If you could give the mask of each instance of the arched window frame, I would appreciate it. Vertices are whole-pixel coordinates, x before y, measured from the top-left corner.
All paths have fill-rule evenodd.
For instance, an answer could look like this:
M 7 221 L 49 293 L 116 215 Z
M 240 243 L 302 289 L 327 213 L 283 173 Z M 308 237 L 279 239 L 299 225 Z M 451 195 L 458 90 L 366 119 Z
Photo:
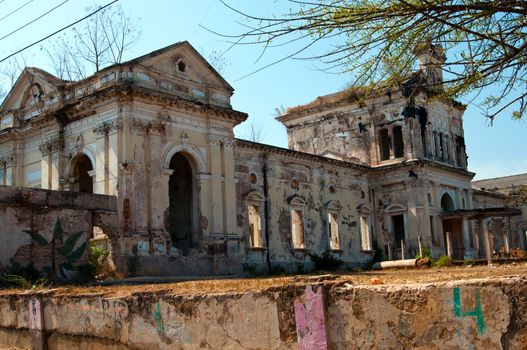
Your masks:
M 255 190 L 250 192 L 245 196 L 247 221 L 246 219 L 246 230 L 248 239 L 249 249 L 261 249 L 265 248 L 267 242 L 266 241 L 264 231 L 265 233 L 264 206 L 266 201 L 264 196 L 260 192 Z M 251 221 L 251 207 L 256 211 L 256 220 L 255 225 L 251 230 L 251 224 L 253 224 Z M 254 229 L 259 230 L 259 233 L 254 233 Z
M 408 225 L 407 212 L 407 208 L 400 204 L 396 203 L 388 206 L 385 210 L 386 218 L 388 222 L 385 224 L 390 228 L 390 232 L 393 236 L 395 241 L 395 229 L 393 223 L 392 217 L 401 215 L 403 216 L 404 230 L 404 240 L 407 241 L 408 239 Z M 395 242 L 395 243 L 398 248 L 399 242 Z
M 360 222 L 359 229 L 360 227 L 361 246 L 361 250 L 365 252 L 369 252 L 373 251 L 373 243 L 371 225 L 371 210 L 366 204 L 362 204 L 357 207 L 357 211 Z
M 341 211 L 342 207 L 339 201 L 333 200 L 328 202 L 325 206 L 327 221 L 326 225 L 328 242 L 330 250 L 337 251 L 341 251 Z
M 298 250 L 302 250 L 306 249 L 306 239 L 305 231 L 306 233 L 305 220 L 305 210 L 306 202 L 301 196 L 295 196 L 289 200 L 290 221 L 291 237 L 292 248 Z

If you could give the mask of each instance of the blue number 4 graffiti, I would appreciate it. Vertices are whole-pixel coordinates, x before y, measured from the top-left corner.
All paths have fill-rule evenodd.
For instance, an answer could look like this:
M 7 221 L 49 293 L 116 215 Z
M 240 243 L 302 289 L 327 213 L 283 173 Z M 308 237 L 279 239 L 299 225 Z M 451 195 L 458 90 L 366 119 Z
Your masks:
M 482 309 L 480 293 L 479 288 L 475 292 L 475 297 L 476 305 L 473 310 L 464 311 L 462 310 L 461 303 L 460 288 L 453 288 L 454 306 L 454 315 L 459 318 L 468 317 L 476 317 L 478 333 L 483 334 L 485 331 L 485 326 Z

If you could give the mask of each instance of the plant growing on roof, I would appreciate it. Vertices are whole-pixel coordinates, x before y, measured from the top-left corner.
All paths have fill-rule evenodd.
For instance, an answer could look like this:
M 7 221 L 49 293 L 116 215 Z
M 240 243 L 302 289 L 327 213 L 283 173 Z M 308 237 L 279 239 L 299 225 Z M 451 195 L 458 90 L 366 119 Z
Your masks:
M 81 238 L 84 232 L 80 231 L 72 234 L 64 240 L 65 234 L 58 216 L 53 228 L 53 233 L 51 241 L 49 241 L 43 236 L 37 232 L 30 229 L 28 230 L 23 230 L 23 232 L 29 235 L 34 243 L 42 247 L 50 247 L 51 253 L 51 266 L 44 267 L 44 270 L 54 282 L 57 278 L 57 269 L 62 279 L 68 279 L 65 271 L 77 271 L 78 269 L 74 264 L 81 258 L 85 251 L 88 243 L 85 241 L 79 245 L 77 244 Z M 59 263 L 57 267 L 57 261 L 60 256 Z

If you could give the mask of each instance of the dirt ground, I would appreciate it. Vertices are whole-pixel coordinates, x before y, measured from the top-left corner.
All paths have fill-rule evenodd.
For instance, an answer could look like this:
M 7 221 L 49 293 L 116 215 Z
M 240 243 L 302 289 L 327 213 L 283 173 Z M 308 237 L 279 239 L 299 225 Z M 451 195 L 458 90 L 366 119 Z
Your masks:
M 254 291 L 291 284 L 303 284 L 329 278 L 335 282 L 345 282 L 362 285 L 372 284 L 372 279 L 378 279 L 385 284 L 402 284 L 425 283 L 487 278 L 527 277 L 527 262 L 506 265 L 474 266 L 396 270 L 366 271 L 327 275 L 302 275 L 294 276 L 209 280 L 180 282 L 163 284 L 149 284 L 126 286 L 72 286 L 48 289 L 38 289 L 40 293 L 51 293 L 57 295 L 97 295 L 115 297 L 121 297 L 133 294 L 150 292 L 155 294 L 190 295 L 209 294 L 250 291 Z M 0 294 L 10 294 L 14 290 L 1 290 Z

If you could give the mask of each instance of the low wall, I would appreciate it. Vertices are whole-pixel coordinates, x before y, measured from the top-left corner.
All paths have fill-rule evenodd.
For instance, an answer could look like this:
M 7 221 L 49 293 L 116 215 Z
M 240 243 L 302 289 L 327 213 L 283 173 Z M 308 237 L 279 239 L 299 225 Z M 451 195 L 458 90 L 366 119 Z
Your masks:
M 127 288 L 107 289 L 91 289 L 71 291 L 14 292 L 0 295 L 0 345 L 40 349 L 303 349 L 525 349 L 527 342 L 527 278 L 516 277 L 496 280 L 477 280 L 449 283 L 402 285 L 353 286 L 348 284 L 327 282 L 313 285 L 296 284 L 259 291 L 210 295 L 174 295 L 161 287 L 154 292 L 127 292 Z
M 0 186 L 0 270 L 14 263 L 26 265 L 32 262 L 38 269 L 43 270 L 50 269 L 53 255 L 58 269 L 62 266 L 68 267 L 71 271 L 70 263 L 76 265 L 86 263 L 87 257 L 85 246 L 87 241 L 92 235 L 94 225 L 101 227 L 110 238 L 114 254 L 117 250 L 118 239 L 111 239 L 117 237 L 118 227 L 117 204 L 114 196 L 37 189 L 9 186 Z M 54 239 L 53 230 L 59 220 L 63 233 Z

